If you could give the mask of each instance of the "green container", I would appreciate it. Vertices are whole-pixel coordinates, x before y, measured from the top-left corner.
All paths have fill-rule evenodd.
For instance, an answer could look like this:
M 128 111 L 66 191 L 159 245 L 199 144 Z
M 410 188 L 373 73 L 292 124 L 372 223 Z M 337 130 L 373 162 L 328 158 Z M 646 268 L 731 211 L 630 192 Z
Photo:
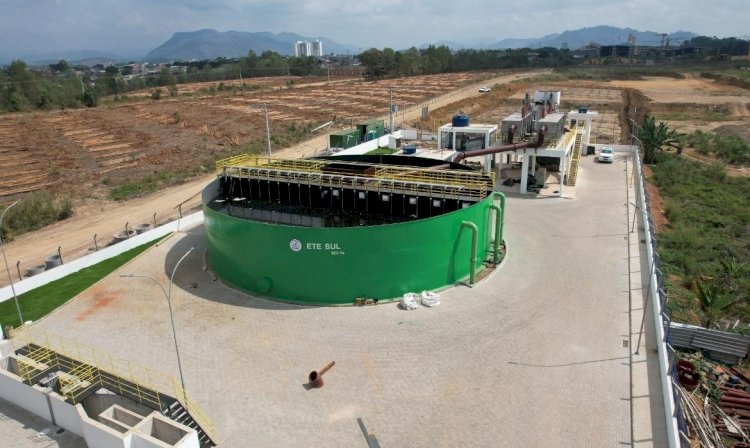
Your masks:
M 208 247 L 208 260 L 213 271 L 225 282 L 244 291 L 283 301 L 310 304 L 351 304 L 358 298 L 389 299 L 400 298 L 404 293 L 438 289 L 469 277 L 471 262 L 477 271 L 483 268 L 483 261 L 493 254 L 489 246 L 496 213 L 488 207 L 493 203 L 492 195 L 469 207 L 436 217 L 402 223 L 355 227 L 301 227 L 246 220 L 230 216 L 205 205 L 215 198 L 218 190 L 214 182 L 203 191 L 203 206 Z M 464 224 L 465 220 L 478 226 L 476 259 L 471 261 L 472 231 Z
M 349 148 L 357 145 L 360 143 L 361 137 L 360 130 L 356 128 L 344 130 L 329 135 L 329 147 L 334 148 Z
M 357 129 L 359 130 L 362 141 L 369 141 L 382 136 L 385 134 L 384 121 L 382 120 L 369 120 L 371 121 L 362 122 L 357 124 Z

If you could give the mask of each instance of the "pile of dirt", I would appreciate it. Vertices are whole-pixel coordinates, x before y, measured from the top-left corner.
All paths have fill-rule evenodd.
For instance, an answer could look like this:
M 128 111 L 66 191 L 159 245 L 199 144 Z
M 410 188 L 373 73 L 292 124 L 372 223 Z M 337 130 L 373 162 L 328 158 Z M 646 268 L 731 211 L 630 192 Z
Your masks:
M 750 90 L 750 81 L 737 77 L 720 74 L 712 73 L 707 73 L 705 72 L 700 74 L 702 77 L 714 80 L 721 84 L 726 85 L 743 88 L 744 89 Z
M 747 126 L 733 125 L 724 125 L 714 129 L 713 131 L 716 135 L 727 136 L 736 136 L 741 138 L 747 142 L 750 142 L 750 130 Z

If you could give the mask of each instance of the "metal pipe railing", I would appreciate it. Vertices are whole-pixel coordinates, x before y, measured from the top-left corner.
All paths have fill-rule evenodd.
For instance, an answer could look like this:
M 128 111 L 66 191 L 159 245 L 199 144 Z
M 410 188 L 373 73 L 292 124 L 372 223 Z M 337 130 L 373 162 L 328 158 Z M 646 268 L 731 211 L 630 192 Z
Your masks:
M 470 285 L 474 284 L 476 280 L 476 269 L 478 232 L 478 228 L 476 224 L 472 222 L 468 221 L 463 221 L 461 224 L 461 228 L 468 228 L 472 233 L 471 247 L 470 270 Z

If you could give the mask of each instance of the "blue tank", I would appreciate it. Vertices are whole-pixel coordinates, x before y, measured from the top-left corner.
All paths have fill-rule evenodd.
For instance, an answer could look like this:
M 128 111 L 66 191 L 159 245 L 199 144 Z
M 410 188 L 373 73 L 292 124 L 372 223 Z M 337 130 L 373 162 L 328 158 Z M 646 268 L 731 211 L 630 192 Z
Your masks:
M 452 126 L 457 127 L 465 127 L 469 126 L 470 122 L 470 119 L 468 115 L 455 115 L 452 120 Z

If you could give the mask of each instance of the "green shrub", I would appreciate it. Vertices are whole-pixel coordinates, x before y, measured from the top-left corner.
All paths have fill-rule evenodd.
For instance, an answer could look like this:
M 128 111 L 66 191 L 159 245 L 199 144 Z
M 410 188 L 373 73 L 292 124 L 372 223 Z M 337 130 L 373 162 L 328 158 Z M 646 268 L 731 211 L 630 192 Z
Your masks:
M 26 232 L 36 230 L 48 225 L 71 217 L 74 212 L 73 203 L 70 197 L 64 196 L 56 197 L 47 192 L 34 192 L 27 195 L 24 199 L 6 213 L 0 229 L 4 241 L 10 241 L 16 236 Z
M 670 291 L 670 308 L 673 300 L 680 302 L 675 304 L 680 320 L 692 319 L 691 323 L 700 323 L 696 293 L 690 285 L 698 281 L 710 281 L 717 289 L 719 295 L 742 299 L 737 305 L 725 311 L 724 317 L 739 318 L 750 321 L 750 306 L 747 295 L 750 290 L 750 247 L 747 243 L 750 239 L 750 179 L 743 177 L 728 177 L 723 167 L 718 164 L 708 166 L 671 154 L 665 154 L 662 163 L 653 166 L 653 183 L 658 187 L 665 204 L 665 215 L 670 220 L 668 228 L 661 231 L 658 236 L 658 251 L 661 257 L 662 272 L 683 280 L 679 281 L 666 280 Z
M 750 144 L 743 139 L 737 136 L 723 136 L 710 133 L 704 132 L 698 130 L 690 134 L 685 137 L 685 142 L 696 149 L 700 153 L 706 155 L 712 155 L 730 164 L 737 165 L 750 165 Z

